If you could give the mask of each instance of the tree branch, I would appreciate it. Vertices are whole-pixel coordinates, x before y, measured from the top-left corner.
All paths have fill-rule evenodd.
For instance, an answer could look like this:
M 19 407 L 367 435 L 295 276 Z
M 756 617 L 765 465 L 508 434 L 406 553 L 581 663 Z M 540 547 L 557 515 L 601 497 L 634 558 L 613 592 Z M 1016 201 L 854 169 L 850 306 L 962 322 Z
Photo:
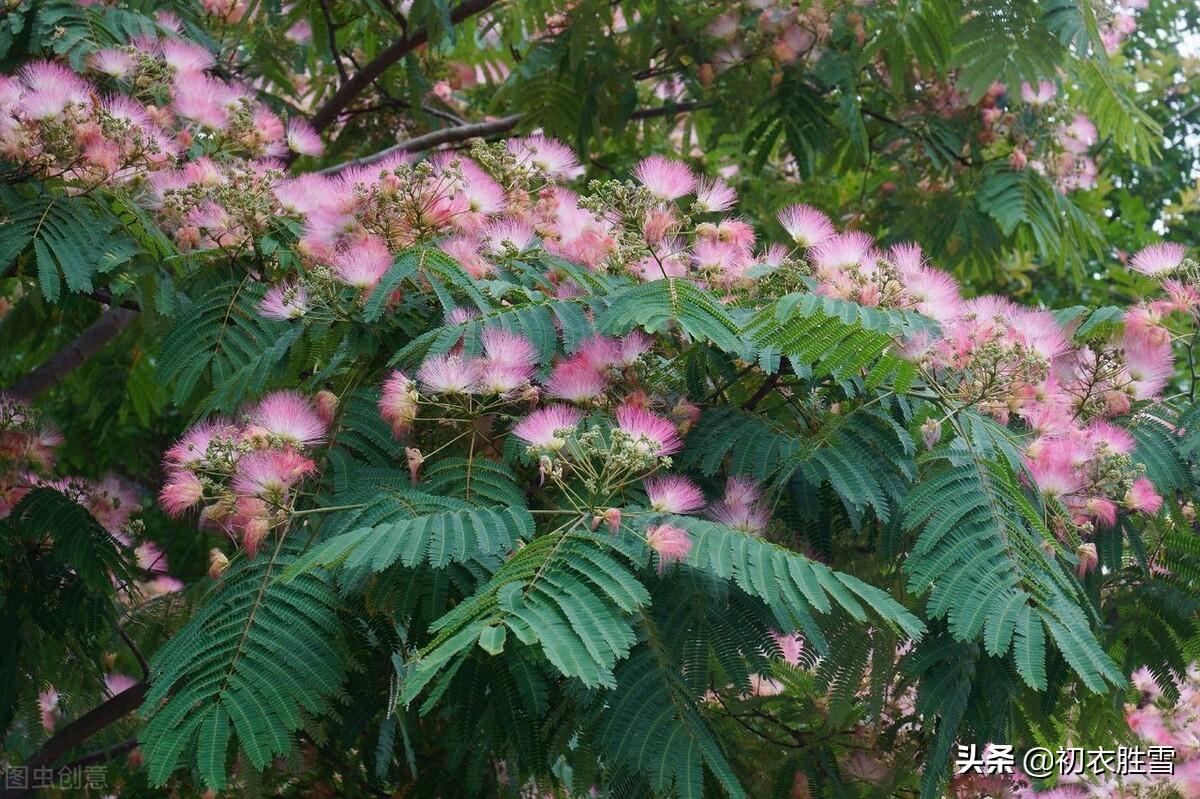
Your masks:
M 334 93 L 316 112 L 310 122 L 318 132 L 330 126 L 350 103 L 354 99 L 389 68 L 414 50 L 427 42 L 429 33 L 426 27 L 397 39 L 340 86 Z M 500 0 L 465 0 L 450 11 L 450 22 L 456 25 L 495 4 Z
M 517 125 L 522 115 L 516 114 L 498 119 L 443 128 L 402 142 L 377 152 L 328 167 L 319 171 L 323 174 L 330 174 L 338 172 L 349 167 L 365 166 L 379 162 L 392 155 L 403 152 L 417 152 L 448 143 L 455 143 L 478 137 L 482 137 L 510 131 Z
M 508 132 L 515 128 L 522 118 L 523 114 L 515 114 L 497 119 L 443 128 L 401 142 L 377 152 L 318 170 L 320 174 L 333 174 L 349 167 L 369 166 L 400 152 L 418 152 L 445 144 L 457 143 L 478 137 L 484 137 Z M 688 112 L 705 107 L 708 103 L 684 102 L 637 110 L 631 114 L 630 119 L 639 120 L 663 117 Z
M 128 327 L 137 316 L 137 312 L 125 307 L 111 307 L 69 344 L 9 387 L 9 392 L 24 400 L 31 400 L 58 384 L 76 368 L 102 349 Z
M 141 681 L 106 701 L 62 729 L 52 737 L 21 767 L 30 771 L 51 766 L 71 750 L 94 735 L 137 709 L 141 704 L 149 687 L 147 681 Z M 0 799 L 18 799 L 32 794 L 33 788 L 8 788 L 0 793 Z

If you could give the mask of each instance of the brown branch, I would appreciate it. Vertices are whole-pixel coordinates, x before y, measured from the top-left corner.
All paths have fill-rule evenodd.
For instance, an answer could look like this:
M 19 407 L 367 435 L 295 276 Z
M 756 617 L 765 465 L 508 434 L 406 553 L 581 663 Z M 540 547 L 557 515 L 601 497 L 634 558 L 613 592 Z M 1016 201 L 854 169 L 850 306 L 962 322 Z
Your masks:
M 21 768 L 30 771 L 51 766 L 73 749 L 104 729 L 133 712 L 141 705 L 149 686 L 147 682 L 142 681 L 114 696 L 65 727 L 48 740 Z M 0 793 L 0 799 L 17 799 L 31 795 L 33 788 L 8 788 Z
M 330 174 L 338 172 L 349 167 L 365 166 L 379 162 L 392 155 L 403 152 L 418 152 L 444 144 L 464 141 L 472 138 L 489 136 L 510 131 L 515 127 L 521 118 L 520 113 L 499 119 L 444 128 L 401 142 L 377 152 L 328 167 L 319 171 L 323 174 Z
M 414 50 L 427 42 L 429 34 L 427 27 L 404 35 L 394 41 L 361 69 L 340 85 L 334 93 L 316 112 L 310 121 L 318 132 L 330 126 L 353 100 L 389 68 Z M 455 25 L 487 9 L 500 0 L 465 0 L 450 11 L 450 22 Z
M 498 119 L 443 128 L 406 140 L 374 153 L 330 166 L 319 170 L 320 174 L 333 174 L 349 167 L 367 166 L 383 160 L 392 155 L 403 152 L 419 152 L 446 144 L 458 143 L 474 138 L 506 133 L 514 129 L 522 118 L 523 114 L 514 114 Z M 707 103 L 685 102 L 638 110 L 631 114 L 630 119 L 639 120 L 656 118 L 688 112 L 706 107 Z
M 31 400 L 58 384 L 75 369 L 102 349 L 130 325 L 137 315 L 136 311 L 123 307 L 110 307 L 89 327 L 81 333 L 70 343 L 32 371 L 21 378 L 8 388 L 9 392 L 25 400 Z

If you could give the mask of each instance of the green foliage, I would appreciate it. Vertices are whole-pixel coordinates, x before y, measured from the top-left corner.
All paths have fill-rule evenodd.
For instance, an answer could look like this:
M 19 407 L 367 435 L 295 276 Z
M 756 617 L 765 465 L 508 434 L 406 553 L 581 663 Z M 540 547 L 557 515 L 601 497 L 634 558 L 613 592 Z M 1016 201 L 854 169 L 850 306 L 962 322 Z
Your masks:
M 1058 551 L 1059 545 L 1043 521 L 1043 515 L 1020 486 L 1013 468 L 1004 460 L 987 459 L 957 443 L 928 461 L 936 465 L 912 491 L 904 505 L 905 528 L 919 534 L 905 564 L 910 592 L 929 595 L 928 615 L 947 619 L 950 633 L 961 642 L 982 639 L 989 654 L 1000 657 L 1011 649 L 1014 663 L 1023 679 L 1033 688 L 1046 689 L 1044 632 L 1048 632 L 1065 659 L 1087 687 L 1097 694 L 1124 683 L 1124 678 L 1093 633 L 1095 612 L 1076 581 L 1044 547 Z
M 204 379 L 210 387 L 201 405 L 202 411 L 231 410 L 244 401 L 261 395 L 271 381 L 286 365 L 287 353 L 305 330 L 302 326 L 265 319 L 257 310 L 263 294 L 262 286 L 245 282 L 224 283 L 208 291 L 190 306 L 181 311 L 163 342 L 158 361 L 159 378 L 173 387 L 173 400 L 180 404 L 188 402 Z
M 272 758 L 293 752 L 292 733 L 304 726 L 308 717 L 323 712 L 344 679 L 345 654 L 341 647 L 337 595 L 322 572 L 307 572 L 286 583 L 274 578 L 297 560 L 295 547 L 282 541 L 275 551 L 254 558 L 244 557 L 224 574 L 215 592 L 190 621 L 156 656 L 152 664 L 152 682 L 142 712 L 148 721 L 139 736 L 152 784 L 163 785 L 179 765 L 194 765 L 206 785 L 219 790 L 225 786 L 230 741 L 235 739 L 254 769 L 265 769 Z
M 90 293 L 97 277 L 108 273 L 124 264 L 141 251 L 137 243 L 126 236 L 112 232 L 114 219 L 85 198 L 63 197 L 43 197 L 23 198 L 6 189 L 0 197 L 7 210 L 7 221 L 0 229 L 0 270 L 7 267 L 25 251 L 32 254 L 43 296 L 50 302 L 61 298 L 64 281 L 69 292 Z

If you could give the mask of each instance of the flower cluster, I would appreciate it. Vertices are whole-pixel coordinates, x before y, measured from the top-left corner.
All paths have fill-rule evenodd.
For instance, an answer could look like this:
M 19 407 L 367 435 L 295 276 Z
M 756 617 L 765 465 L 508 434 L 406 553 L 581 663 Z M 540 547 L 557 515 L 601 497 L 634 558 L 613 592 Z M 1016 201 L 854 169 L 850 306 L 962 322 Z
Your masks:
M 168 574 L 168 565 L 165 555 L 153 541 L 143 538 L 141 521 L 137 516 L 142 509 L 142 498 L 138 490 L 117 475 L 108 474 L 96 480 L 55 474 L 55 451 L 64 439 L 58 431 L 39 417 L 38 412 L 25 403 L 8 395 L 0 394 L 0 518 L 5 518 L 30 491 L 40 488 L 52 489 L 68 497 L 86 509 L 121 546 L 131 549 L 137 563 L 138 579 L 135 585 L 118 585 L 123 600 L 147 599 L 181 590 L 182 584 Z
M 177 516 L 201 504 L 200 521 L 230 534 L 238 534 L 245 549 L 253 554 L 270 531 L 289 523 L 300 482 L 317 469 L 309 454 L 327 436 L 329 417 L 322 413 L 322 406 L 297 393 L 285 391 L 270 394 L 241 414 L 239 419 L 212 418 L 193 427 L 165 454 L 166 479 L 159 498 L 166 511 Z

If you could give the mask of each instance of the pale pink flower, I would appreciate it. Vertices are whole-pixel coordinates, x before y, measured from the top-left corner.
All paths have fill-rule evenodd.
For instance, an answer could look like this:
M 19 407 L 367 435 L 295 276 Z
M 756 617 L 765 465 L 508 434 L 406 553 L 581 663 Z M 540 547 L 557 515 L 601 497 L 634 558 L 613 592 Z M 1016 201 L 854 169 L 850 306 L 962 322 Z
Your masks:
M 177 517 L 196 505 L 203 496 L 203 486 L 198 477 L 190 471 L 185 469 L 173 469 L 167 472 L 167 478 L 159 494 L 159 502 L 167 513 L 172 516 Z
M 138 566 L 143 571 L 155 574 L 161 574 L 168 572 L 168 564 L 165 554 L 154 541 L 143 541 L 134 551 Z
M 305 446 L 321 442 L 327 433 L 326 425 L 310 400 L 293 391 L 278 391 L 264 397 L 249 415 L 250 433 L 264 433 L 295 445 Z
M 1129 263 L 1129 267 L 1135 271 L 1150 276 L 1156 276 L 1173 271 L 1179 267 L 1183 260 L 1186 253 L 1186 246 L 1176 243 L 1160 243 L 1145 247 L 1135 254 Z
M 536 410 L 512 428 L 512 433 L 532 448 L 556 451 L 566 445 L 565 431 L 573 431 L 583 419 L 583 413 L 569 406 L 558 404 L 554 404 Z
M 770 521 L 770 510 L 762 501 L 761 491 L 753 481 L 743 477 L 731 476 L 727 481 L 725 493 L 722 500 L 710 506 L 707 513 L 708 517 L 724 525 L 749 534 L 757 534 L 765 530 Z
M 123 50 L 115 48 L 105 48 L 93 52 L 87 59 L 88 66 L 95 71 L 117 78 L 127 77 L 135 68 L 136 62 L 132 55 Z
M 1083 114 L 1078 112 L 1071 123 L 1059 129 L 1058 133 L 1060 142 L 1064 148 L 1070 152 L 1078 154 L 1084 153 L 1098 141 L 1098 132 L 1094 124 Z
M 592 368 L 598 371 L 603 371 L 611 368 L 622 362 L 622 349 L 619 341 L 597 334 L 583 341 L 573 358 L 583 361 Z
M 619 351 L 618 365 L 625 367 L 633 365 L 642 356 L 650 351 L 653 343 L 649 336 L 637 328 L 618 340 Z
M 418 370 L 417 376 L 423 388 L 434 394 L 447 394 L 454 395 L 469 394 L 477 392 L 480 362 L 476 359 L 468 359 L 456 354 L 444 354 L 426 358 Z
M 350 286 L 364 290 L 373 288 L 392 265 L 393 260 L 386 244 L 381 240 L 373 236 L 368 236 L 353 243 L 341 250 L 333 259 L 333 266 L 342 280 Z
M 383 384 L 378 405 L 382 418 L 390 424 L 395 435 L 399 436 L 408 431 L 418 415 L 419 397 L 415 383 L 401 371 L 395 370 Z
M 18 106 L 23 114 L 30 119 L 43 120 L 61 117 L 70 106 L 86 107 L 91 102 L 92 87 L 67 68 L 53 62 L 35 61 L 23 66 L 17 74 L 27 88 L 18 101 Z
M 301 155 L 320 156 L 324 150 L 324 144 L 319 135 L 307 121 L 297 118 L 290 118 L 286 127 L 286 142 L 289 149 L 294 152 Z
M 506 246 L 510 246 L 520 252 L 528 250 L 535 241 L 536 235 L 532 227 L 520 220 L 504 219 L 492 223 L 486 226 L 483 231 L 483 240 L 488 251 L 494 255 L 501 255 L 505 250 Z
M 38 694 L 38 703 L 43 729 L 48 733 L 52 732 L 58 720 L 63 714 L 59 707 L 60 697 L 58 691 L 52 687 Z
M 531 377 L 535 369 L 537 356 L 532 344 L 522 336 L 500 328 L 489 328 L 480 335 L 485 355 L 488 361 L 510 367 L 524 375 L 524 379 Z
M 288 28 L 284 35 L 286 39 L 294 44 L 303 45 L 311 41 L 312 37 L 312 30 L 311 23 L 305 19 L 301 19 Z
M 1086 430 L 1089 439 L 1100 454 L 1115 454 L 1122 455 L 1131 453 L 1135 446 L 1135 441 L 1130 433 L 1123 429 L 1103 420 L 1094 420 L 1088 426 Z
M 629 435 L 640 446 L 646 446 L 649 453 L 658 456 L 673 454 L 682 448 L 682 443 L 675 425 L 670 421 L 642 408 L 630 405 L 622 405 L 616 409 L 615 414 L 618 428 Z
M 1126 336 L 1122 342 L 1126 368 L 1131 384 L 1134 399 L 1149 399 L 1157 395 L 1169 381 L 1174 371 L 1172 350 L 1170 345 L 1160 346 L 1153 345 L 1142 340 Z
M 1057 93 L 1057 87 L 1052 81 L 1046 80 L 1040 80 L 1036 88 L 1027 82 L 1023 82 L 1021 86 L 1021 94 L 1022 100 L 1031 105 L 1038 106 L 1042 106 L 1053 100 Z
M 702 212 L 709 213 L 726 211 L 736 203 L 737 197 L 736 191 L 722 180 L 710 180 L 702 178 L 698 185 L 695 203 L 698 209 Z
M 705 504 L 705 498 L 699 488 L 688 478 L 678 475 L 657 475 L 646 479 L 644 486 L 652 510 L 662 513 L 679 514 L 690 514 L 702 509 Z
M 770 633 L 773 639 L 780 649 L 782 659 L 788 664 L 794 667 L 800 666 L 803 649 L 803 638 L 797 633 L 786 634 L 772 629 Z
M 545 385 L 548 392 L 551 396 L 577 403 L 590 403 L 602 398 L 608 387 L 607 379 L 596 367 L 583 358 L 577 356 L 563 361 L 555 366 Z
M 659 556 L 658 570 L 661 575 L 667 564 L 680 561 L 686 558 L 692 547 L 692 539 L 687 531 L 673 525 L 666 523 L 649 527 L 646 532 L 646 542 Z
M 309 297 L 303 286 L 284 283 L 273 287 L 268 290 L 260 304 L 260 311 L 264 317 L 279 320 L 293 320 L 303 316 L 309 309 Z
M 809 248 L 821 243 L 835 234 L 834 228 L 828 217 L 817 209 L 805 204 L 796 204 L 779 211 L 778 220 L 788 234 L 797 245 L 804 248 Z
M 104 679 L 105 691 L 108 696 L 115 696 L 135 686 L 138 682 L 132 677 L 123 673 L 113 672 L 106 675 Z
M 192 426 L 184 434 L 165 454 L 165 460 L 169 463 L 177 465 L 187 465 L 196 463 L 204 459 L 211 444 L 216 441 L 233 438 L 239 430 L 229 421 L 219 416 Z
M 1154 676 L 1148 668 L 1144 666 L 1131 673 L 1131 682 L 1135 689 L 1153 699 L 1157 698 L 1162 695 L 1162 690 Z
M 1076 573 L 1081 579 L 1094 570 L 1099 562 L 1098 552 L 1095 543 L 1087 542 L 1079 545 L 1076 550 L 1076 553 L 1078 561 L 1076 569 Z
M 241 495 L 277 499 L 282 498 L 292 486 L 303 477 L 315 471 L 315 463 L 289 448 L 282 450 L 263 450 L 249 453 L 240 458 L 232 482 L 233 489 Z
M 573 150 L 557 140 L 536 135 L 525 138 L 509 139 L 506 145 L 510 153 L 516 156 L 519 164 L 535 170 L 551 179 L 570 179 L 583 171 Z
M 243 94 L 221 81 L 198 72 L 187 72 L 177 75 L 174 84 L 174 94 L 173 107 L 176 113 L 205 127 L 216 130 L 222 130 L 228 125 L 230 113 L 243 99 Z
M 659 155 L 652 155 L 642 160 L 633 171 L 634 177 L 648 189 L 652 195 L 662 200 L 671 201 L 679 198 L 693 191 L 697 184 L 696 175 L 687 164 Z
M 860 231 L 850 231 L 840 234 L 836 234 L 822 241 L 811 249 L 808 256 L 819 271 L 834 271 L 857 267 L 874 258 L 877 254 L 874 248 L 874 241 L 872 237 Z
M 159 44 L 164 62 L 173 68 L 179 73 L 197 73 L 212 67 L 215 63 L 215 58 L 207 49 L 197 43 L 176 39 L 165 39 Z
M 1139 477 L 1133 481 L 1131 488 L 1124 498 L 1124 503 L 1133 510 L 1155 516 L 1161 509 L 1164 500 L 1156 491 L 1150 480 L 1144 477 Z

